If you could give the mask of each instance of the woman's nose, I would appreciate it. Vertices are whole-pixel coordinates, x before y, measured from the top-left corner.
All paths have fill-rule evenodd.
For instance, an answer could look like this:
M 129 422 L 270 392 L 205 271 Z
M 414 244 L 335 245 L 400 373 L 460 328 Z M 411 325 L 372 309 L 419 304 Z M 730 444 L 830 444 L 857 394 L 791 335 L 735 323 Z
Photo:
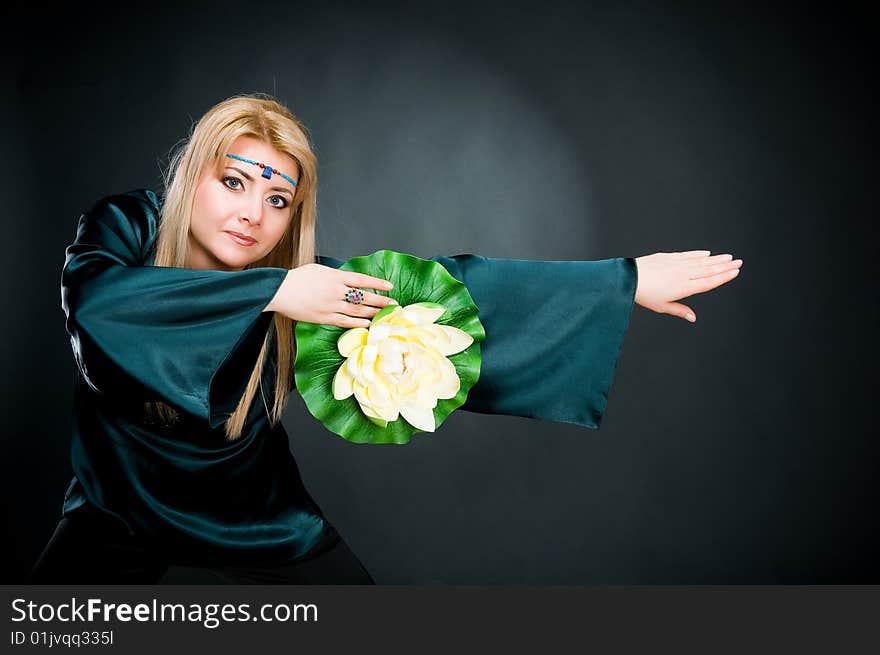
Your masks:
M 262 219 L 263 205 L 262 198 L 257 195 L 251 198 L 250 202 L 245 209 L 246 209 L 244 216 L 250 223 L 259 225 Z

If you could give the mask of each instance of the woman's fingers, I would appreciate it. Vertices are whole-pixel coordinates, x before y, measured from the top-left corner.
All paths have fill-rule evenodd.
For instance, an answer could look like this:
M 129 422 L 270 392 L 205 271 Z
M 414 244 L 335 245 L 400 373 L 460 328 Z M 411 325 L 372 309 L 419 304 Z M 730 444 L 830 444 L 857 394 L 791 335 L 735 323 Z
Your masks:
M 712 251 L 706 250 L 696 250 L 692 251 L 688 251 L 676 253 L 678 255 L 682 258 L 688 258 L 704 257 L 710 255 Z
M 689 279 L 699 279 L 726 272 L 738 268 L 742 266 L 742 260 L 735 260 L 731 261 L 723 261 L 719 263 L 708 265 L 701 265 L 689 274 Z
M 358 327 L 369 328 L 370 324 L 369 320 L 362 318 L 357 318 L 341 313 L 332 313 L 329 318 L 330 324 L 345 328 L 353 328 Z
M 737 267 L 705 277 L 689 280 L 690 296 L 694 293 L 701 293 L 715 288 L 736 278 L 741 268 Z
M 341 313 L 356 317 L 371 317 L 380 311 L 382 308 L 369 305 L 349 303 L 343 300 L 338 306 L 337 311 Z
M 383 308 L 388 305 L 399 304 L 393 298 L 370 292 L 363 291 L 364 298 L 362 302 L 358 304 L 349 302 L 345 300 L 340 300 L 339 308 L 337 311 L 354 315 L 370 315 Z
M 357 304 L 344 301 L 340 301 L 338 311 L 332 316 L 337 320 L 335 324 L 341 327 L 369 327 L 371 318 L 388 305 L 397 305 L 397 301 L 392 298 L 364 291 L 364 302 Z
M 354 287 L 360 287 L 385 290 L 390 290 L 394 286 L 388 281 L 380 278 L 358 273 L 348 273 L 344 281 L 347 286 Z
M 371 288 L 375 289 L 390 290 L 391 282 L 364 274 L 354 274 L 354 277 L 346 278 L 345 286 L 340 292 L 340 300 L 337 310 L 339 314 L 361 317 L 371 317 L 388 305 L 399 304 L 393 298 L 365 290 Z M 345 293 L 354 288 L 359 288 L 363 295 L 362 303 L 353 303 L 345 300 Z
M 665 313 L 687 320 L 692 323 L 696 321 L 695 313 L 688 306 L 675 302 L 670 302 L 666 308 Z
M 369 292 L 364 291 L 364 299 L 361 303 L 357 304 L 342 300 L 338 304 L 337 312 L 332 315 L 335 325 L 348 328 L 359 327 L 369 328 L 371 319 L 386 306 L 399 303 L 392 298 Z

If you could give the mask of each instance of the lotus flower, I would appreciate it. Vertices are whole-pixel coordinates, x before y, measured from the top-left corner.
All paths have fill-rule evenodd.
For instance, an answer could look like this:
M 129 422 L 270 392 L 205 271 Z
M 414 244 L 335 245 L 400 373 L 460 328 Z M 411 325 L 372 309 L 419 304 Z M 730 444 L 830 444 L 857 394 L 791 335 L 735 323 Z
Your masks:
M 454 398 L 462 386 L 454 365 L 446 356 L 466 350 L 475 340 L 469 334 L 453 326 L 434 324 L 447 310 L 438 303 L 420 302 L 405 306 L 395 305 L 386 307 L 373 317 L 370 328 L 353 328 L 342 334 L 337 343 L 338 351 L 346 359 L 336 372 L 333 381 L 333 395 L 336 400 L 343 400 L 354 395 L 361 409 L 370 420 L 382 427 L 402 416 L 413 426 L 432 433 L 436 428 L 433 410 L 439 399 Z
M 295 383 L 309 411 L 330 431 L 354 443 L 406 444 L 416 432 L 435 433 L 452 412 L 464 404 L 470 390 L 480 377 L 482 341 L 487 337 L 475 305 L 464 283 L 452 276 L 441 263 L 390 250 L 380 250 L 368 255 L 353 258 L 339 265 L 340 270 L 354 271 L 390 280 L 394 285 L 394 298 L 399 304 L 384 307 L 372 317 L 369 326 L 346 330 L 338 326 L 297 321 L 296 332 Z M 387 291 L 375 290 L 378 295 L 390 295 Z

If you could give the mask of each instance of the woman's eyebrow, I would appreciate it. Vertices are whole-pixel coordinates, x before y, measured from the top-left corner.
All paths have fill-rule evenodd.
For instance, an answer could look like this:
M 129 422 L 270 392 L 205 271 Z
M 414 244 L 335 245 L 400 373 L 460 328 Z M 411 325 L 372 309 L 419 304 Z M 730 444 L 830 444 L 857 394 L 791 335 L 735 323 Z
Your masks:
M 239 173 L 249 181 L 253 181 L 253 178 L 247 173 L 241 169 L 237 167 L 231 166 L 227 166 L 224 168 L 234 170 Z M 290 190 L 285 188 L 275 186 L 277 187 L 270 187 L 270 190 L 288 193 L 292 198 L 293 194 Z

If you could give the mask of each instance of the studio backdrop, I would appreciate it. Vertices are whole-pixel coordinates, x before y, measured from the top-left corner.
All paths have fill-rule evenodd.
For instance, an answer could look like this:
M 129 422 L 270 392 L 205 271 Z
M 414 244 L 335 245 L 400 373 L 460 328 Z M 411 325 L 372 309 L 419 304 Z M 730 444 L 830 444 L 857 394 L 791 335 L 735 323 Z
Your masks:
M 304 484 L 379 584 L 511 584 L 878 583 L 874 522 L 878 445 L 870 433 L 877 316 L 873 247 L 877 235 L 873 211 L 865 20 L 844 9 L 819 18 L 788 9 L 700 3 L 393 3 L 352 5 L 334 2 L 238 3 L 220 2 L 91 9 L 76 6 L 46 16 L 33 8 L 4 10 L 4 32 L 23 43 L 4 59 L 3 253 L 2 402 L 3 583 L 21 583 L 57 524 L 70 476 L 70 435 L 76 367 L 60 304 L 59 275 L 80 215 L 102 197 L 143 187 L 159 192 L 170 152 L 207 108 L 232 94 L 261 92 L 279 98 L 307 125 L 318 157 L 318 251 L 341 260 L 386 249 L 426 258 L 465 253 L 524 260 L 593 260 L 702 249 L 745 259 L 743 273 L 730 285 L 683 301 L 697 311 L 696 324 L 634 306 L 599 429 L 514 416 L 457 411 L 435 433 L 418 435 L 405 445 L 354 445 L 325 429 L 294 390 L 283 419 Z M 541 308 L 522 304 L 523 316 Z

